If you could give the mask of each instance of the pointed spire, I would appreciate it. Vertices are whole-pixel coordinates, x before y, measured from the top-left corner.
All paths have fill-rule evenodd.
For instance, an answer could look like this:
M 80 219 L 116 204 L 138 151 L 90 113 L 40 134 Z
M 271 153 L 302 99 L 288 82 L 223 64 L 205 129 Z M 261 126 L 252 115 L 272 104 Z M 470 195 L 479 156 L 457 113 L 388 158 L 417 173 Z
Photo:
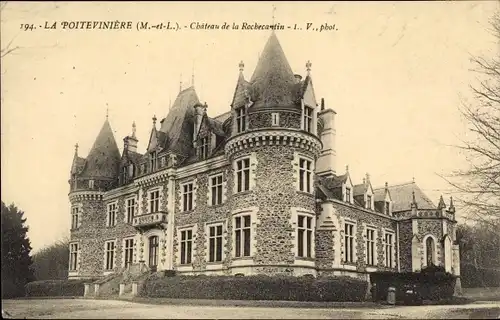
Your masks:
M 241 60 L 239 64 L 239 70 L 241 74 L 244 70 L 244 66 L 245 66 L 243 61 Z
M 441 194 L 438 205 L 438 210 L 444 209 L 446 208 L 446 204 L 445 203 L 442 195 Z
M 455 208 L 453 203 L 453 199 L 450 195 L 450 202 L 449 209 L 448 207 L 449 212 L 454 213 L 455 213 Z
M 306 63 L 306 67 L 307 75 L 310 75 L 312 64 L 309 59 Z
M 370 177 L 369 173 L 366 173 L 366 183 L 367 185 L 370 184 Z
M 136 125 L 135 121 L 133 121 L 132 126 L 132 133 L 131 137 L 136 138 Z
M 275 15 L 276 7 L 273 3 L 272 8 L 273 6 L 272 13 L 272 25 L 274 25 L 275 21 Z M 274 33 L 274 28 L 273 31 Z

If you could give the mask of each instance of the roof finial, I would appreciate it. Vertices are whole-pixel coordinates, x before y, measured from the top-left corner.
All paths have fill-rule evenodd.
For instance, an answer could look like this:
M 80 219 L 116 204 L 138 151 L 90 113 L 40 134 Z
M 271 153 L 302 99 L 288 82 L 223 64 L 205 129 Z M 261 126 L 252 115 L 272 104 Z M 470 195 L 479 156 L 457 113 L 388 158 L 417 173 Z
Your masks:
M 346 165 L 346 173 L 350 172 L 349 171 L 349 167 L 350 166 Z
M 109 110 L 108 103 L 106 103 L 106 107 L 107 105 L 106 110 L 106 120 L 110 119 L 109 118 Z
M 412 178 L 412 183 L 415 183 L 415 177 Z
M 78 155 L 78 150 L 79 146 L 77 142 L 75 145 L 75 155 Z
M 180 75 L 180 91 L 179 92 L 183 91 L 182 90 L 182 72 Z
M 306 63 L 306 68 L 308 76 L 309 75 L 311 70 L 312 64 L 309 59 Z
M 388 182 L 385 182 L 385 189 L 388 189 Z
M 157 119 L 155 114 L 152 119 L 153 121 L 153 126 L 156 127 L 156 123 Z
M 136 125 L 135 121 L 133 121 L 132 126 L 132 137 L 135 138 L 136 136 Z
M 244 68 L 244 64 L 242 60 L 241 60 L 239 64 L 239 71 L 242 72 L 243 72 Z
M 273 6 L 272 15 L 272 25 L 274 25 L 275 21 L 275 15 L 276 7 L 273 3 L 272 8 Z M 274 27 L 272 30 L 274 31 Z
M 455 208 L 453 203 L 453 199 L 451 195 L 450 198 L 450 202 L 449 209 L 448 207 L 449 212 L 454 213 L 455 213 Z
M 442 195 L 441 194 L 438 205 L 438 210 L 440 210 L 446 208 L 446 206 Z

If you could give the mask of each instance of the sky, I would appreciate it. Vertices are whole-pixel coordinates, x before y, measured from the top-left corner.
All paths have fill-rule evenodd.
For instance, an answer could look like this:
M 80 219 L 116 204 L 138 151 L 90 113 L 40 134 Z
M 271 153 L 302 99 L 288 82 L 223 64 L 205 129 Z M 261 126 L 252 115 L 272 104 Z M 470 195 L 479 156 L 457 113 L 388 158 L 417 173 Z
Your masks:
M 79 144 L 79 156 L 87 155 L 108 113 L 118 146 L 123 149 L 123 138 L 131 132 L 132 121 L 136 121 L 140 152 L 144 152 L 152 125 L 152 116 L 165 117 L 180 88 L 190 86 L 194 74 L 194 85 L 201 100 L 207 102 L 209 116 L 216 116 L 229 110 L 237 79 L 239 61 L 245 62 L 244 76 L 250 78 L 270 32 L 266 30 L 135 30 L 136 23 L 143 20 L 151 25 L 169 22 L 188 26 L 193 22 L 215 24 L 272 23 L 274 6 L 274 22 L 293 28 L 277 31 L 277 35 L 294 73 L 305 76 L 307 60 L 312 62 L 311 72 L 316 96 L 325 98 L 325 106 L 336 110 L 337 173 L 343 173 L 347 164 L 354 184 L 360 183 L 367 172 L 374 187 L 414 180 L 436 204 L 441 194 L 448 200 L 452 190 L 439 174 L 446 175 L 469 165 L 453 146 L 466 136 L 467 128 L 458 110 L 462 98 L 470 97 L 469 85 L 477 82 L 469 57 L 498 55 L 498 44 L 488 30 L 488 20 L 498 7 L 497 1 L 445 2 L 174 2 L 9 2 L 1 11 L 1 42 L 2 50 L 12 39 L 11 48 L 20 47 L 1 59 L 1 199 L 8 204 L 14 203 L 25 212 L 32 246 L 35 251 L 69 234 L 70 218 L 68 181 L 75 143 Z M 65 21 L 111 21 L 133 21 L 134 30 L 62 30 L 61 23 Z M 335 25 L 335 31 L 306 30 L 307 22 L 315 27 Z M 33 25 L 37 29 L 22 31 L 24 25 Z M 58 29 L 43 28 L 55 22 Z M 296 23 L 301 30 L 292 30 Z

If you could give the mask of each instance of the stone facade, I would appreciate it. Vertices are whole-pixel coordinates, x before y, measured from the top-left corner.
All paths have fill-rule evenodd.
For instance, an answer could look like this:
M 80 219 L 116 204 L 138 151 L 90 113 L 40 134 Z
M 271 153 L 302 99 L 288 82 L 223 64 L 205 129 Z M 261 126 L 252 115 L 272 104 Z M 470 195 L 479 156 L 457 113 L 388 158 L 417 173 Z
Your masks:
M 424 243 L 431 235 L 435 242 L 435 262 L 458 272 L 454 212 L 452 202 L 448 209 L 435 207 L 414 183 L 372 189 L 368 175 L 364 183 L 369 193 L 354 196 L 353 184 L 348 173 L 337 175 L 332 168 L 335 161 L 334 111 L 316 103 L 308 64 L 308 74 L 305 80 L 294 77 L 274 33 L 265 48 L 254 79 L 250 82 L 244 80 L 241 63 L 237 89 L 229 118 L 209 118 L 193 87 L 181 91 L 167 117 L 161 121 L 161 129 L 157 130 L 155 116 L 146 154 L 138 154 L 134 124 L 132 135 L 125 138 L 123 152 L 120 157 L 107 119 L 91 151 L 93 164 L 75 154 L 70 181 L 70 200 L 72 208 L 78 208 L 79 221 L 71 233 L 71 244 L 77 244 L 77 253 L 71 252 L 70 278 L 103 277 L 109 273 L 119 273 L 125 270 L 125 256 L 133 257 L 128 261 L 137 269 L 173 270 L 185 274 L 238 274 L 341 275 L 362 276 L 377 270 L 408 271 L 425 265 L 426 249 Z M 104 270 L 110 258 L 105 249 L 106 241 L 115 241 L 112 269 Z M 107 227 L 108 207 L 112 203 L 116 204 L 115 224 Z M 127 200 L 135 198 L 134 216 L 127 222 Z M 373 208 L 366 208 L 355 200 L 372 198 Z M 116 159 L 116 177 L 110 168 L 102 169 Z M 132 248 L 125 252 L 126 239 L 133 240 Z M 403 208 L 394 211 L 383 208 Z M 273 93 L 274 84 L 280 89 Z M 268 65 L 266 58 L 275 62 Z

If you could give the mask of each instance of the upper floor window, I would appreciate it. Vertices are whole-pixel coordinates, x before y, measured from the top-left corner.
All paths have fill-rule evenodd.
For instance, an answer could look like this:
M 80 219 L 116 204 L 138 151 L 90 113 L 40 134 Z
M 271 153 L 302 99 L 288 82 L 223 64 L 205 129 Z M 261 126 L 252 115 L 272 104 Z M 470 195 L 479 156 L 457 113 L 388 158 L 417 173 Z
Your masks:
M 354 225 L 350 223 L 345 223 L 344 230 L 344 261 L 349 262 L 354 262 Z
M 393 258 L 392 260 L 393 254 L 393 234 L 389 233 L 386 233 L 385 236 L 385 266 L 391 268 L 393 267 Z
M 150 164 L 151 172 L 152 172 L 157 169 L 157 159 L 156 152 L 154 151 L 150 153 Z
M 135 198 L 131 198 L 126 200 L 126 221 L 127 223 L 131 223 L 135 215 L 135 211 L 136 203 Z
M 78 262 L 79 248 L 79 244 L 77 243 L 71 243 L 70 246 L 70 253 L 69 270 L 71 271 L 75 271 L 77 270 Z
M 149 212 L 151 213 L 158 212 L 159 210 L 160 192 L 160 190 L 156 189 L 157 190 L 150 191 L 149 194 Z
M 390 202 L 385 202 L 385 213 L 388 215 L 390 215 Z
M 312 216 L 299 215 L 298 218 L 297 241 L 298 249 L 298 256 L 303 257 L 312 258 L 312 247 L 313 246 L 312 239 L 313 232 L 312 223 Z
M 247 120 L 246 117 L 247 117 L 246 113 L 246 109 L 244 106 L 237 109 L 236 110 L 236 133 L 238 133 L 242 132 L 246 130 L 246 125 Z
M 194 185 L 191 181 L 191 183 L 187 183 L 183 185 L 182 186 L 182 211 L 188 211 L 193 210 L 193 193 Z
M 107 227 L 113 227 L 116 225 L 117 211 L 117 204 L 115 203 L 109 203 L 107 209 Z
M 140 169 L 141 167 L 140 172 L 142 174 L 146 173 L 145 172 L 145 164 L 141 164 L 141 165 Z
M 71 229 L 77 229 L 79 226 L 79 207 L 74 207 L 72 208 L 71 219 Z
M 238 160 L 236 163 L 236 182 L 237 192 L 249 191 L 250 187 L 250 161 L 249 157 L 244 159 Z
M 122 171 L 121 175 L 122 183 L 126 183 L 127 181 L 127 167 L 123 166 L 125 167 L 122 167 Z
M 351 196 L 351 189 L 347 187 L 346 187 L 345 191 L 346 190 L 345 194 L 346 192 L 346 196 L 345 201 L 350 203 L 351 201 L 350 202 Z
M 369 265 L 375 265 L 375 230 L 371 229 L 366 229 L 366 264 Z
M 192 260 L 192 254 L 193 236 L 193 232 L 190 228 L 189 230 L 182 230 L 181 233 L 181 240 L 180 242 L 181 246 L 180 250 L 181 258 L 180 264 L 182 265 L 186 264 L 190 264 Z
M 215 225 L 209 227 L 209 257 L 208 262 L 222 262 L 223 242 L 223 224 L 219 224 Z
M 312 179 L 312 162 L 308 160 L 300 158 L 299 163 L 299 168 L 300 166 L 299 175 L 299 190 L 301 191 L 310 193 L 312 190 L 311 191 Z
M 199 155 L 201 159 L 204 159 L 208 158 L 209 152 L 209 150 L 208 137 L 204 137 L 200 139 Z
M 312 132 L 313 120 L 313 109 L 309 107 L 305 106 L 304 107 L 304 115 L 303 113 L 304 120 L 303 118 L 304 124 L 304 130 L 308 132 Z
M 131 179 L 134 175 L 134 165 L 132 164 L 131 163 L 128 167 L 128 174 Z
M 211 200 L 211 205 L 218 205 L 222 203 L 223 187 L 223 176 L 224 175 L 220 174 L 209 178 L 211 179 L 210 180 Z
M 94 180 L 90 180 L 88 181 L 89 189 L 94 189 Z
M 241 216 L 235 217 L 234 233 L 235 237 L 235 257 L 246 257 L 250 256 L 251 232 L 251 215 L 243 215 Z
M 367 197 L 367 201 L 366 206 L 367 209 L 372 209 L 372 196 L 370 195 L 365 196 Z

